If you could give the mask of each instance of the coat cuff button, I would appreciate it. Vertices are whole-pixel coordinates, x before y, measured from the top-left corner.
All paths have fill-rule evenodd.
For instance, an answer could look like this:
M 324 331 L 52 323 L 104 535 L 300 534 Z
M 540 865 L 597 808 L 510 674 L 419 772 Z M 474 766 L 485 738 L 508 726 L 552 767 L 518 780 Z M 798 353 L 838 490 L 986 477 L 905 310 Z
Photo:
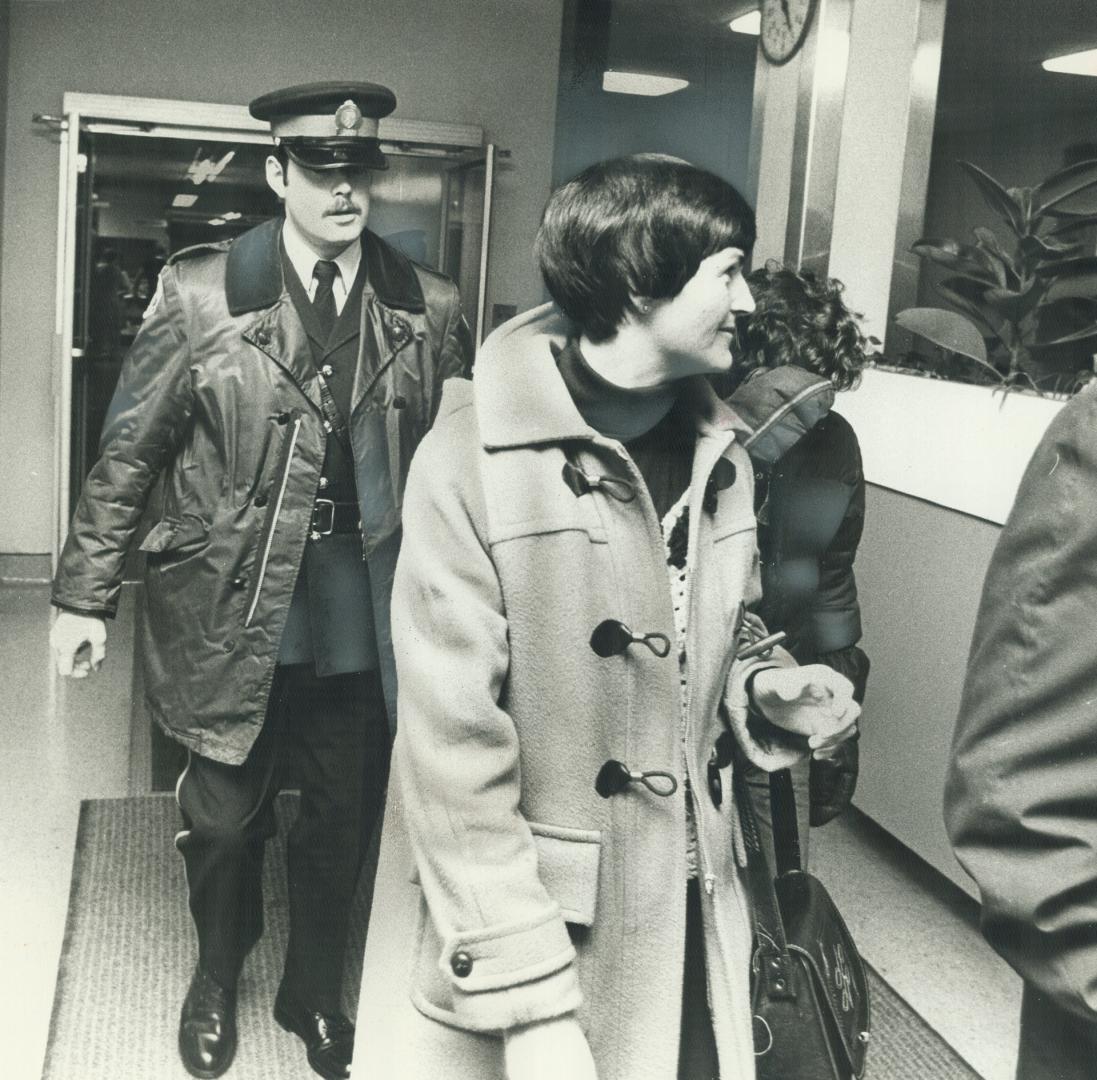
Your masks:
M 459 978 L 464 978 L 470 975 L 473 969 L 473 961 L 467 952 L 461 951 L 454 954 L 451 959 L 451 968 L 455 976 Z

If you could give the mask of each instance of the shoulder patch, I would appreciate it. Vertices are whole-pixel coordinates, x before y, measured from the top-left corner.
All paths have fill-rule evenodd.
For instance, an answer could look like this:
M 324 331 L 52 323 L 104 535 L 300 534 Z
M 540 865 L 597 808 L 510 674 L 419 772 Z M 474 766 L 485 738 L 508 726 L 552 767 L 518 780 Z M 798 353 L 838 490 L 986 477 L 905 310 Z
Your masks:
M 232 244 L 231 240 L 202 243 L 184 248 L 170 255 L 167 260 L 167 265 L 173 265 L 181 261 L 198 256 L 222 252 L 226 252 Z

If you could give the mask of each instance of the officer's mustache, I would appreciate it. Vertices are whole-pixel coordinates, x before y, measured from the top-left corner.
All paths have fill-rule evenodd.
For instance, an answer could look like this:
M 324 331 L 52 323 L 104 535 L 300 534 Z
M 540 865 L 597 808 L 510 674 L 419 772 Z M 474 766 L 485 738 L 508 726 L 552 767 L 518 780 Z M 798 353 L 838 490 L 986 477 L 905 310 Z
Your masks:
M 357 205 L 351 202 L 343 202 L 324 212 L 324 216 L 331 216 L 349 213 L 361 214 L 361 210 Z

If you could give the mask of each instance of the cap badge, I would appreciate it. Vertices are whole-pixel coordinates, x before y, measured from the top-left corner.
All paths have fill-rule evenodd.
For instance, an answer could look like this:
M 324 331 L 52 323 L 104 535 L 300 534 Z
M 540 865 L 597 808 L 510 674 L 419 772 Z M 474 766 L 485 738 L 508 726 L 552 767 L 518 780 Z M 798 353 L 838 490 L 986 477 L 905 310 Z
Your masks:
M 348 99 L 335 111 L 335 121 L 338 135 L 351 134 L 355 133 L 362 119 L 362 112 L 353 100 Z

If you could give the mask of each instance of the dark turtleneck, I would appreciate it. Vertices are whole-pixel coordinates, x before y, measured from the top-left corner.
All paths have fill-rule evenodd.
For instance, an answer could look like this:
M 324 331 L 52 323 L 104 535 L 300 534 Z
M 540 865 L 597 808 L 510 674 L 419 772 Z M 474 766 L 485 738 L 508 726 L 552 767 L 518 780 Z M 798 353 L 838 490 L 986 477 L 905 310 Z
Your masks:
M 593 370 L 582 355 L 576 340 L 572 339 L 561 349 L 553 349 L 561 376 L 580 414 L 589 425 L 604 436 L 618 440 L 625 446 L 640 471 L 661 520 L 689 485 L 695 441 L 695 429 L 690 417 L 677 407 L 678 386 L 672 383 L 653 388 L 635 389 L 624 388 L 610 382 Z

